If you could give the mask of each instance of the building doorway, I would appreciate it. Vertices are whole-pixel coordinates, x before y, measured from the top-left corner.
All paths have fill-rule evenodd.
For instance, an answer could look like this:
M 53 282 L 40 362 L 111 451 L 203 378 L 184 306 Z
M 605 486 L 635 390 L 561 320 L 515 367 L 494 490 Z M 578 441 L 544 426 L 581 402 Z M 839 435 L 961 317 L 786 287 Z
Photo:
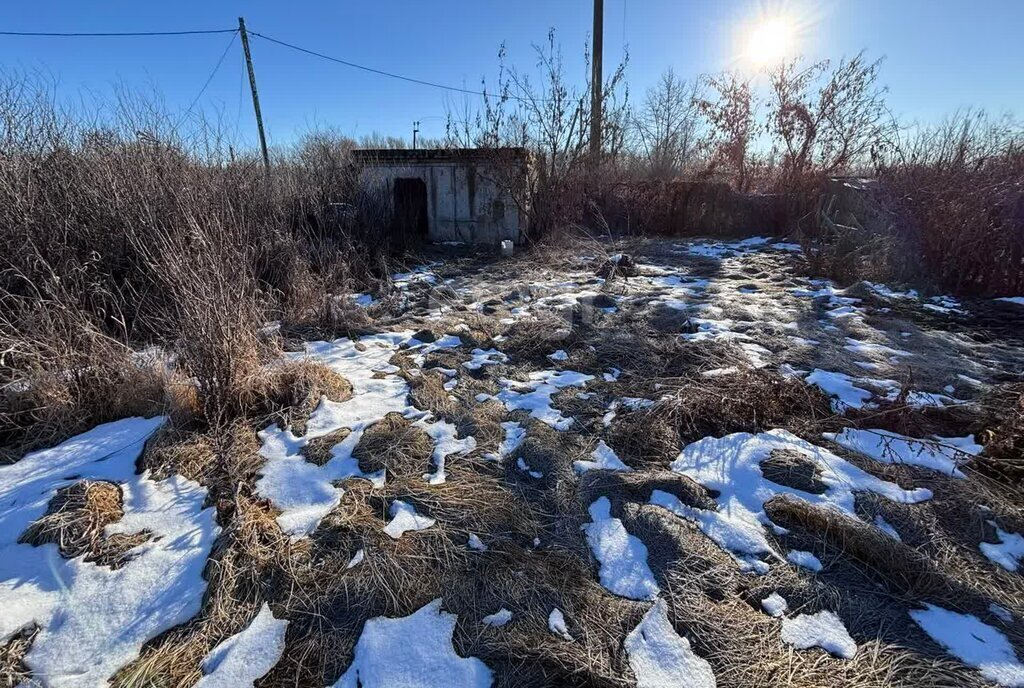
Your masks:
M 429 231 L 428 216 L 427 188 L 425 182 L 419 178 L 395 178 L 393 192 L 394 212 L 393 225 L 394 237 L 407 241 L 426 240 Z

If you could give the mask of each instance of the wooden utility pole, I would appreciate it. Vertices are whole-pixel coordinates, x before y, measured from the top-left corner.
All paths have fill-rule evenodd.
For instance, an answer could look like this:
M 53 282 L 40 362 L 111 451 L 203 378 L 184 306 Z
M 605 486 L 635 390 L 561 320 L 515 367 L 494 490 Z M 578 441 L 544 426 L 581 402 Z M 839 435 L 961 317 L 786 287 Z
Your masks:
M 413 124 L 412 142 L 412 146 L 413 150 L 417 150 L 417 135 L 419 132 L 420 121 L 414 121 Z
M 594 0 L 593 29 L 592 82 L 591 86 L 592 94 L 591 117 L 590 152 L 594 164 L 600 159 L 602 143 L 602 67 L 603 45 L 603 0 Z
M 269 174 L 270 168 L 269 158 L 259 100 L 256 82 L 249 45 L 248 37 L 243 16 L 239 18 L 239 30 L 248 72 L 253 104 L 260 142 L 263 161 L 266 172 Z

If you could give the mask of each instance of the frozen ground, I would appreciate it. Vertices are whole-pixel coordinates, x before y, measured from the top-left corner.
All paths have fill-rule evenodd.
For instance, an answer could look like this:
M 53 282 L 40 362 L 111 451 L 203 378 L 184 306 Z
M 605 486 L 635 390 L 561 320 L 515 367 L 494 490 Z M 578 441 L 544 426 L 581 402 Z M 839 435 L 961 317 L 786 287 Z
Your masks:
M 180 671 L 206 685 L 432 686 L 447 685 L 759 686 L 766 685 L 1024 685 L 1024 520 L 1019 496 L 975 470 L 991 436 L 992 392 L 1023 380 L 1024 308 L 1015 299 L 964 301 L 876 283 L 841 287 L 810 274 L 794 245 L 757 238 L 734 242 L 652 242 L 501 261 L 437 254 L 395 276 L 388 290 L 352 299 L 374 321 L 373 333 L 321 341 L 284 340 L 292 360 L 319 363 L 351 383 L 349 399 L 323 398 L 301 427 L 252 427 L 255 467 L 236 485 L 231 509 L 204 503 L 207 488 L 180 474 L 158 480 L 133 468 L 160 420 L 125 419 L 0 468 L 0 669 L 43 685 L 104 685 L 108 679 Z M 84 480 L 111 482 L 121 493 L 120 514 L 99 530 L 101 541 L 118 533 L 145 536 L 111 564 L 38 535 L 61 490 Z M 219 632 L 168 629 L 191 621 L 204 630 L 219 617 L 213 602 L 222 594 L 244 599 L 246 611 Z M 249 584 L 224 590 L 225 551 L 240 552 Z M 170 648 L 190 642 L 196 647 L 187 661 Z M 254 518 L 263 535 L 242 536 Z

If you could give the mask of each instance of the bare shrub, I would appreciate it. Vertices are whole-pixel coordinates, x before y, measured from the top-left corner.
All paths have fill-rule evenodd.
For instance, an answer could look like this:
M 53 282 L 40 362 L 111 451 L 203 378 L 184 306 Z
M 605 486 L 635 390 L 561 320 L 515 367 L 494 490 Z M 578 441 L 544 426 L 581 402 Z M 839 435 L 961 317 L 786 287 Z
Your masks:
M 537 85 L 529 76 L 505 64 L 506 51 L 503 45 L 499 52 L 500 71 L 496 92 L 484 94 L 480 108 L 476 111 L 467 103 L 461 112 L 448 111 L 447 144 L 457 147 L 501 148 L 506 147 L 525 148 L 537 156 L 524 193 L 515 193 L 516 183 L 499 184 L 513 193 L 520 211 L 528 217 L 532 234 L 536 237 L 564 230 L 584 221 L 589 206 L 588 194 L 596 185 L 591 176 L 600 173 L 600 165 L 589 157 L 591 104 L 589 79 L 584 79 L 581 86 L 574 85 L 567 74 L 561 48 L 552 29 L 543 46 L 534 46 L 541 83 Z M 626 60 L 612 71 L 603 85 L 601 95 L 604 122 L 602 148 L 606 155 L 605 162 L 613 160 L 623 151 L 626 139 L 626 95 L 624 89 Z M 585 73 L 590 74 L 590 55 L 585 48 L 584 59 Z
M 5 447 L 31 448 L 25 428 L 35 426 L 32 435 L 45 444 L 112 417 L 181 411 L 208 425 L 225 425 L 253 404 L 247 384 L 279 350 L 261 330 L 273 318 L 339 331 L 356 322 L 341 297 L 387 269 L 383 256 L 391 247 L 373 237 L 380 217 L 376 207 L 356 195 L 347 155 L 351 142 L 329 134 L 313 135 L 277 160 L 268 178 L 252 156 L 237 155 L 217 125 L 201 122 L 188 130 L 176 129 L 158 106 L 123 91 L 109 110 L 86 115 L 65 112 L 54 104 L 51 85 L 34 77 L 14 74 L 0 78 L 0 120 L 4 145 L 0 163 L 0 347 L 0 433 Z M 154 344 L 160 347 L 144 366 L 135 351 Z
M 898 230 L 917 249 L 928 275 L 939 285 L 954 292 L 981 295 L 1015 295 L 1024 292 L 1024 130 L 1016 120 L 991 117 L 980 111 L 961 111 L 937 127 L 919 128 L 897 142 L 894 156 L 879 167 L 879 175 L 899 219 Z

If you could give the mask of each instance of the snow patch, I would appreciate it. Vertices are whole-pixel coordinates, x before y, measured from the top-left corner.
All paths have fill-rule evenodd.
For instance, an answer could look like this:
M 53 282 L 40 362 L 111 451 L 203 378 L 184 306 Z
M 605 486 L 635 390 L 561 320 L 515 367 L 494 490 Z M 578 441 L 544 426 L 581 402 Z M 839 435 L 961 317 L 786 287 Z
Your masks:
M 975 444 L 973 434 L 962 438 L 935 437 L 927 442 L 882 429 L 860 430 L 847 428 L 839 433 L 824 433 L 823 437 L 844 447 L 882 463 L 898 463 L 929 468 L 959 478 L 967 477 L 956 467 L 958 463 L 978 454 L 982 449 L 981 445 Z
M 548 620 L 548 625 L 550 632 L 560 636 L 567 641 L 573 641 L 573 636 L 569 633 L 563 612 L 556 607 L 550 612 Z
M 457 619 L 457 615 L 441 611 L 441 599 L 435 599 L 409 616 L 396 618 L 376 617 L 366 621 L 354 651 L 354 658 L 351 665 L 335 684 L 333 688 L 387 688 L 397 686 L 408 688 L 432 688 L 436 686 L 464 686 L 468 688 L 484 688 L 492 684 L 492 673 L 484 662 L 474 657 L 459 657 L 451 643 Z
M 551 397 L 560 390 L 567 387 L 582 387 L 592 380 L 593 376 L 569 370 L 563 371 L 548 370 L 530 373 L 528 382 L 521 382 L 505 379 L 498 381 L 502 388 L 497 397 L 508 410 L 526 410 L 533 417 L 560 431 L 568 429 L 575 420 L 571 417 L 563 416 L 560 411 L 551 406 Z
M 574 468 L 577 473 L 582 474 L 588 471 L 593 470 L 632 471 L 631 467 L 622 462 L 611 447 L 610 448 L 602 439 L 592 453 L 593 460 L 579 460 L 574 462 Z
M 985 542 L 980 543 L 979 548 L 985 556 L 1008 571 L 1014 572 L 1018 570 L 1020 561 L 1024 558 L 1024 536 L 1016 533 L 1010 533 L 999 529 L 993 521 L 989 521 L 990 525 L 995 528 L 999 542 L 994 544 Z
M 488 453 L 484 455 L 484 459 L 495 461 L 501 461 L 516 450 L 526 437 L 526 430 L 520 423 L 511 421 L 501 423 L 504 433 L 504 438 L 499 445 L 497 453 Z
M 1024 686 L 1024 664 L 1017 658 L 1011 645 L 1005 636 L 973 615 L 957 613 L 931 604 L 925 604 L 925 610 L 910 610 L 910 616 L 928 635 L 951 654 L 966 664 L 979 670 L 983 677 L 1002 686 L 1017 688 Z
M 764 612 L 770 616 L 778 618 L 784 615 L 788 610 L 788 601 L 777 592 L 773 592 L 767 597 L 761 601 L 761 606 Z
M 398 539 L 406 532 L 410 530 L 418 531 L 431 527 L 437 522 L 433 519 L 420 514 L 416 511 L 415 507 L 401 500 L 394 500 L 389 508 L 391 520 L 384 528 L 384 532 L 394 539 Z
M 195 688 L 231 688 L 252 687 L 253 683 L 270 671 L 279 660 L 285 648 L 285 634 L 289 621 L 274 618 L 268 604 L 264 602 L 258 614 L 246 628 L 217 645 L 203 660 L 202 667 L 205 675 L 195 684 Z
M 833 655 L 845 659 L 851 659 L 856 655 L 857 645 L 838 616 L 830 611 L 821 611 L 814 614 L 805 614 L 783 619 L 781 636 L 783 641 L 799 649 L 808 649 L 814 647 L 819 647 Z
M 590 505 L 589 510 L 592 522 L 583 526 L 590 548 L 600 565 L 599 578 L 602 585 L 612 593 L 632 599 L 653 599 L 660 590 L 647 563 L 647 548 L 639 539 L 627 532 L 621 520 L 612 517 L 610 511 L 611 505 L 607 497 L 600 497 Z
M 811 552 L 800 550 L 792 550 L 787 555 L 787 560 L 791 563 L 800 567 L 816 572 L 821 571 L 823 567 L 821 561 Z
M 659 598 L 646 613 L 639 624 L 627 635 L 624 644 L 630 666 L 637 680 L 637 688 L 676 688 L 680 686 L 691 688 L 715 688 L 716 680 L 709 663 L 694 652 L 688 639 L 679 635 L 673 627 L 668 617 L 667 604 Z

